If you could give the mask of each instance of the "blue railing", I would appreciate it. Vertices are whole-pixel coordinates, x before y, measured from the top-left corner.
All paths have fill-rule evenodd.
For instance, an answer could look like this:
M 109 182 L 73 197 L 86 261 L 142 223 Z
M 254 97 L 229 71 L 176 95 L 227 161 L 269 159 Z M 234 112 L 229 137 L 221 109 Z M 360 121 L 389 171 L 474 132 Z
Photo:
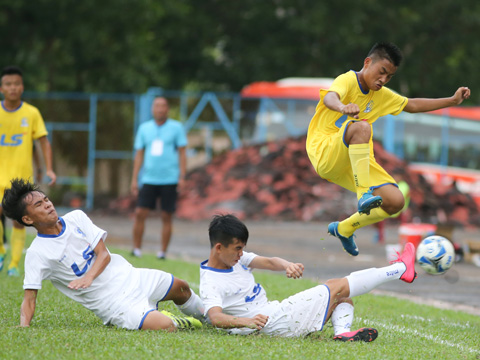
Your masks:
M 176 103 L 178 118 L 184 125 L 188 132 L 197 129 L 205 130 L 205 150 L 208 158 L 212 157 L 212 139 L 215 131 L 221 131 L 227 135 L 234 149 L 241 147 L 245 143 L 259 143 L 288 136 L 297 136 L 305 134 L 316 105 L 316 101 L 262 98 L 254 99 L 243 99 L 238 93 L 186 92 L 167 90 L 158 87 L 149 89 L 145 94 L 98 94 L 72 93 L 45 93 L 25 92 L 26 101 L 35 100 L 85 101 L 89 105 L 83 121 L 50 121 L 45 119 L 51 141 L 53 132 L 87 132 L 88 144 L 87 171 L 85 176 L 65 176 L 58 174 L 57 183 L 63 185 L 77 184 L 87 186 L 85 206 L 87 210 L 94 209 L 96 161 L 107 159 L 132 160 L 134 154 L 132 146 L 122 149 L 97 149 L 97 140 L 110 134 L 99 134 L 98 127 L 99 103 L 111 101 L 116 102 L 131 102 L 133 106 L 130 138 L 133 144 L 135 133 L 140 123 L 151 118 L 151 103 L 156 96 L 163 96 Z M 423 114 L 414 115 L 403 113 L 396 117 L 388 116 L 374 123 L 376 138 L 381 141 L 386 150 L 410 161 L 425 161 L 445 166 L 464 161 L 465 156 L 461 155 L 462 147 L 469 146 L 468 156 L 473 156 L 470 167 L 480 168 L 480 163 L 475 160 L 480 153 L 478 142 L 480 131 L 480 122 L 460 119 L 451 120 L 447 109 L 441 117 Z M 242 126 L 246 121 L 253 131 L 242 137 Z M 434 145 L 427 140 L 430 136 L 438 140 Z M 452 148 L 460 153 L 452 157 Z M 249 119 L 245 109 L 249 104 Z M 439 154 L 430 159 L 431 153 Z M 40 106 L 40 112 L 44 113 L 44 109 Z

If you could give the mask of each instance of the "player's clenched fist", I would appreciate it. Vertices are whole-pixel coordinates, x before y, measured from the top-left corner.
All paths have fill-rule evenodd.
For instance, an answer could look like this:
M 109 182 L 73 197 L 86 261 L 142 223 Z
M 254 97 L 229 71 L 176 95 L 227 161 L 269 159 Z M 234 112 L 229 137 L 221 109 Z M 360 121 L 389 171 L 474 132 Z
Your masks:
M 300 263 L 290 263 L 286 269 L 286 274 L 288 278 L 292 278 L 295 279 L 303 277 L 304 265 Z

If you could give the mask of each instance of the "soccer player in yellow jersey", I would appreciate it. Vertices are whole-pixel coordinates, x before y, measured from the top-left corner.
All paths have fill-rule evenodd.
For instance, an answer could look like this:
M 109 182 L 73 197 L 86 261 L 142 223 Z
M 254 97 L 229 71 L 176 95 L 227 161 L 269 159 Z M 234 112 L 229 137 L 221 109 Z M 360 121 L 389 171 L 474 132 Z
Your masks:
M 328 225 L 328 233 L 340 239 L 345 250 L 354 257 L 359 254 L 354 239 L 354 232 L 359 228 L 376 223 L 400 211 L 404 205 L 404 198 L 395 181 L 375 160 L 373 152 L 372 133 L 372 125 L 378 118 L 389 114 L 397 115 L 403 111 L 414 113 L 431 111 L 460 104 L 471 95 L 468 87 L 459 87 L 452 97 L 434 99 L 428 98 L 407 98 L 397 94 L 385 87 L 395 74 L 402 59 L 402 52 L 392 43 L 376 43 L 370 51 L 364 61 L 362 69 L 358 72 L 350 71 L 337 77 L 329 89 L 320 91 L 320 100 L 308 129 L 306 149 L 313 166 L 320 176 L 357 194 L 358 202 L 358 211 L 348 218 L 340 222 L 333 222 Z
M 50 179 L 49 185 L 53 185 L 57 179 L 52 167 L 52 155 L 50 143 L 47 137 L 47 131 L 42 117 L 37 108 L 21 100 L 24 88 L 22 71 L 18 67 L 11 66 L 3 69 L 0 75 L 0 91 L 4 97 L 0 107 L 0 199 L 3 198 L 4 190 L 9 187 L 12 178 L 21 178 L 33 181 L 33 148 L 35 139 L 39 141 L 43 153 L 46 169 L 46 174 Z M 9 276 L 19 276 L 18 265 L 22 255 L 25 243 L 26 233 L 24 226 L 14 220 L 11 238 L 11 261 L 7 271 Z M 0 271 L 3 269 L 6 251 L 2 240 L 0 246 Z M 5 230 L 0 222 L 0 240 Z M 0 205 L 0 215 L 4 211 Z

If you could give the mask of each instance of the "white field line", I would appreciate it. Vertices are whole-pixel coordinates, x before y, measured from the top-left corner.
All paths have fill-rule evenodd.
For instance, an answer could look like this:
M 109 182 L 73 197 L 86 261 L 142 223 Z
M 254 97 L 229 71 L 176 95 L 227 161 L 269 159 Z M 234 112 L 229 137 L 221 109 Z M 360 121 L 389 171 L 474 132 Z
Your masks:
M 472 327 L 469 322 L 465 323 L 457 323 L 444 320 L 446 319 L 441 319 L 444 326 L 449 327 L 454 327 L 459 328 L 464 330 L 471 329 Z M 401 318 L 422 322 L 432 323 L 432 320 L 430 319 L 419 316 L 414 315 L 410 315 L 406 314 L 408 315 L 401 315 Z
M 385 291 L 376 289 L 370 292 L 373 293 L 371 294 L 388 296 L 411 301 L 415 303 L 420 304 L 432 306 L 437 308 L 456 311 L 460 311 L 474 315 L 480 316 L 480 308 L 461 304 L 457 304 L 449 302 L 432 299 L 426 299 L 421 297 L 408 294 L 404 294 L 390 291 Z

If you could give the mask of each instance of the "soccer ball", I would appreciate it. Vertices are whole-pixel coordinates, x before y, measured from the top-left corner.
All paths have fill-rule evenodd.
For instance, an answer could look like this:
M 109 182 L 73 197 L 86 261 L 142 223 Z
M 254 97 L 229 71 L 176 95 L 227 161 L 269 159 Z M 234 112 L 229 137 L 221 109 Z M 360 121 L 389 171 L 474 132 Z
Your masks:
M 416 252 L 416 258 L 420 266 L 428 273 L 434 275 L 439 275 L 445 273 L 453 264 L 455 257 L 455 251 L 451 242 L 442 236 L 435 235 L 425 238 L 418 246 Z

